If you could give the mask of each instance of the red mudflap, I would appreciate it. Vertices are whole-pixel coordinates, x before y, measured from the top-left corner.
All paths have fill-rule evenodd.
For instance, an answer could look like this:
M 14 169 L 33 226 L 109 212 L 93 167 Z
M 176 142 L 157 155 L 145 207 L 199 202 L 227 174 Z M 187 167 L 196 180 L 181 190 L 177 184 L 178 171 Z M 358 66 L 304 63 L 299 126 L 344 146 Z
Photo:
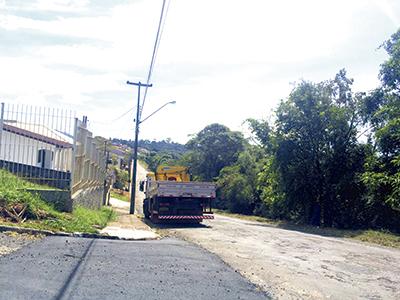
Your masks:
M 167 215 L 163 216 L 161 214 L 158 218 L 161 220 L 197 220 L 210 219 L 214 219 L 214 216 L 212 215 L 194 216 L 189 216 L 171 215 Z

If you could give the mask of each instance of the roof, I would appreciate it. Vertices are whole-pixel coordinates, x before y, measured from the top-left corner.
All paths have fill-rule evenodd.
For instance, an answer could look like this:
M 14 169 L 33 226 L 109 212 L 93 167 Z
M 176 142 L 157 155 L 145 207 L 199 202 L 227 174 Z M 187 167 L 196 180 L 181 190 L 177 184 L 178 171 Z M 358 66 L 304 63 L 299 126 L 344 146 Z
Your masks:
M 127 154 L 126 153 L 124 150 L 118 149 L 111 149 L 111 153 L 112 153 L 118 156 L 123 157 Z
M 43 125 L 27 123 L 22 123 L 16 122 L 12 125 L 4 123 L 3 126 L 3 130 L 9 132 L 40 141 L 46 143 L 53 145 L 60 148 L 72 148 L 73 138 L 64 133 L 54 130 Z

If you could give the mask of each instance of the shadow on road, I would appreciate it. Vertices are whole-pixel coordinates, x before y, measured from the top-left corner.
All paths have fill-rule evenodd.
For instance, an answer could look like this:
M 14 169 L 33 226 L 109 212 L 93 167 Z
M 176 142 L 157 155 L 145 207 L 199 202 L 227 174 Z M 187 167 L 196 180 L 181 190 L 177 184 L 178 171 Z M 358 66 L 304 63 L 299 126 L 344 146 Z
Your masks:
M 147 219 L 143 219 L 144 223 L 152 228 L 157 229 L 170 229 L 187 228 L 198 229 L 211 228 L 211 226 L 199 223 L 179 223 L 175 221 L 163 221 L 163 223 L 154 223 Z
M 59 300 L 64 299 L 68 299 L 67 295 L 67 291 L 75 277 L 80 268 L 80 267 L 85 260 L 89 253 L 89 252 L 92 248 L 93 244 L 95 241 L 95 239 L 92 239 L 85 250 L 83 254 L 79 259 L 79 260 L 74 268 L 66 280 L 64 284 L 57 295 L 54 299 Z
M 331 237 L 346 238 L 354 237 L 361 234 L 364 230 L 345 230 L 333 228 L 318 227 L 309 225 L 294 224 L 288 223 L 273 224 L 263 223 L 259 223 L 247 222 L 246 225 L 273 228 L 277 228 L 290 231 L 294 231 L 304 233 L 321 236 L 327 237 Z

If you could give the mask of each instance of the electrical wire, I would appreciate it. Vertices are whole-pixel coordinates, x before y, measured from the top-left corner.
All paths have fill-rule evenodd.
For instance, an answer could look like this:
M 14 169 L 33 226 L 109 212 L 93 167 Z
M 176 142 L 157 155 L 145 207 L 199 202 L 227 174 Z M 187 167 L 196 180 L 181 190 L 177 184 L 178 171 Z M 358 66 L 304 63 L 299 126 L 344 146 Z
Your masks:
M 114 122 L 120 119 L 126 115 L 130 112 L 134 110 L 136 107 L 137 106 L 133 107 L 122 114 L 118 117 L 114 119 L 113 119 L 109 122 Z
M 157 31 L 156 38 L 153 49 L 152 57 L 150 65 L 146 83 L 149 84 L 151 77 L 153 73 L 155 63 L 159 47 L 160 42 L 162 35 L 165 23 L 165 21 L 169 8 L 170 2 L 169 0 L 167 6 L 166 7 L 167 0 L 163 0 L 163 2 L 160 17 Z M 137 107 L 133 107 L 114 119 L 102 122 L 93 122 L 92 120 L 92 123 L 102 124 L 106 125 L 114 122 L 117 121 L 135 109 Z M 144 105 L 146 100 L 148 89 L 148 87 L 146 87 L 144 93 L 142 104 L 140 108 L 140 117 L 141 117 Z M 165 15 L 164 13 L 165 10 Z
M 167 0 L 163 0 L 163 3 L 160 16 L 159 23 L 157 31 L 156 38 L 153 49 L 152 57 L 148 74 L 146 84 L 149 84 L 152 76 L 155 63 L 163 31 L 165 23 L 165 20 L 169 9 L 170 1 L 168 1 L 168 4 L 166 8 L 166 10 L 165 7 Z M 147 97 L 148 87 L 145 87 L 145 89 L 142 104 L 140 108 L 140 117 L 141 117 L 146 99 Z M 164 9 L 165 13 L 164 15 Z
M 109 125 L 120 120 L 129 113 L 136 109 L 136 106 L 133 106 L 135 107 L 129 109 L 119 116 L 115 118 L 110 120 L 100 121 L 91 121 L 91 123 L 93 123 L 103 125 Z

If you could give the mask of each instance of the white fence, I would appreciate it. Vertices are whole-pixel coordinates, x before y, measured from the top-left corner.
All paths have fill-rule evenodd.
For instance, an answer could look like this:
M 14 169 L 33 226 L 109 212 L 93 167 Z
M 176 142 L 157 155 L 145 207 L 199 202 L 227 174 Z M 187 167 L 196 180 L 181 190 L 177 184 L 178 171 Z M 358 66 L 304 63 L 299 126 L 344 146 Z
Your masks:
M 97 146 L 91 132 L 87 128 L 86 117 L 81 121 L 76 118 L 74 113 L 70 111 L 43 107 L 38 107 L 27 105 L 9 104 L 1 103 L 0 118 L 0 168 L 6 169 L 11 172 L 30 181 L 63 189 L 71 190 L 72 194 L 88 187 L 100 187 L 104 185 L 106 170 L 106 159 L 104 150 Z

